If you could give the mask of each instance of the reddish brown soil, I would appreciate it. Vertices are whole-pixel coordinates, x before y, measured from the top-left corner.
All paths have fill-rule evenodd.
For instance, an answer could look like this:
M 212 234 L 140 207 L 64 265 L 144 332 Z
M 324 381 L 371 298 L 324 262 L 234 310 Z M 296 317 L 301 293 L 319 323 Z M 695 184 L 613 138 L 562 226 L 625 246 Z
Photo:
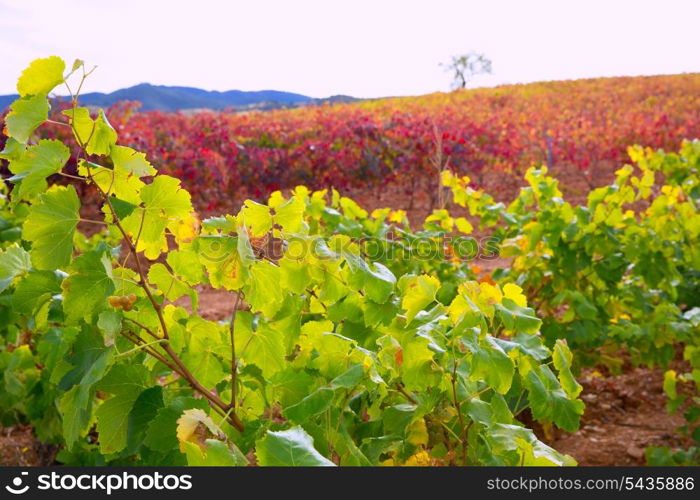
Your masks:
M 56 452 L 56 448 L 52 446 L 42 444 L 37 440 L 29 426 L 14 426 L 7 428 L 0 427 L 0 466 L 44 466 L 53 464 Z
M 685 422 L 681 417 L 667 414 L 665 406 L 666 399 L 662 389 L 663 369 L 629 368 L 624 374 L 604 377 L 592 370 L 587 370 L 585 375 L 579 380 L 583 387 L 582 397 L 586 406 L 580 429 L 572 434 L 558 432 L 551 444 L 557 450 L 571 455 L 582 465 L 641 465 L 645 464 L 644 451 L 647 446 L 664 446 L 677 447 L 686 444 L 675 430 Z

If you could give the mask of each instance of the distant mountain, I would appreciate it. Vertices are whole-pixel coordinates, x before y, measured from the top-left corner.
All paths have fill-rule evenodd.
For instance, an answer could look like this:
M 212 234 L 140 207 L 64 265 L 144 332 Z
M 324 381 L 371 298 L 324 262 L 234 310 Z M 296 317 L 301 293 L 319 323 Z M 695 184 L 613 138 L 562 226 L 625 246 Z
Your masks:
M 80 101 L 83 105 L 102 107 L 107 107 L 119 101 L 129 100 L 141 102 L 143 111 L 153 110 L 170 111 L 200 109 L 208 109 L 219 110 L 227 108 L 234 108 L 239 110 L 262 109 L 273 109 L 283 107 L 293 107 L 325 103 L 350 102 L 358 100 L 348 96 L 334 96 L 323 99 L 315 99 L 301 94 L 272 90 L 250 91 L 231 90 L 223 92 L 206 90 L 189 87 L 150 85 L 152 84 L 144 83 L 105 94 L 98 92 L 81 94 Z M 0 109 L 4 109 L 16 99 L 17 95 L 0 96 Z
M 0 110 L 3 110 L 13 102 L 19 96 L 16 94 L 12 95 L 6 95 L 0 96 Z

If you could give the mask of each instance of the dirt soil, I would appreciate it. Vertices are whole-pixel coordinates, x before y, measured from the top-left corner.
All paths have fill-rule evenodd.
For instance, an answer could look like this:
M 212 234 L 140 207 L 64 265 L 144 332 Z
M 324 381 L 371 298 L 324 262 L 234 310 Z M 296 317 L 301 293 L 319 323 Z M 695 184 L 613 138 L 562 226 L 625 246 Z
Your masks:
M 40 443 L 34 435 L 31 426 L 17 426 L 5 428 L 0 427 L 0 466 L 45 466 L 54 464 L 57 447 Z
M 603 376 L 594 370 L 586 370 L 579 380 L 583 387 L 582 396 L 586 406 L 579 431 L 569 434 L 559 430 L 550 444 L 553 448 L 574 457 L 580 465 L 595 466 L 633 466 L 645 464 L 644 451 L 647 446 L 682 446 L 686 444 L 675 430 L 685 423 L 681 416 L 667 414 L 665 405 L 666 399 L 662 387 L 664 369 L 634 368 L 628 367 L 624 374 Z

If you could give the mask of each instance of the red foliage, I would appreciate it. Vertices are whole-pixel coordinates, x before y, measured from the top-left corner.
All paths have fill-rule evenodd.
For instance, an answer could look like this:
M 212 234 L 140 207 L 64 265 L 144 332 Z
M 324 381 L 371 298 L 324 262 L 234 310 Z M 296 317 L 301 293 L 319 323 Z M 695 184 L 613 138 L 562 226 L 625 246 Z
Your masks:
M 109 111 L 108 116 L 120 135 L 120 143 L 139 149 L 162 171 L 181 178 L 202 208 L 212 210 L 249 197 L 260 198 L 277 189 L 303 184 L 315 188 L 334 187 L 342 189 L 432 176 L 437 130 L 452 169 L 480 181 L 485 172 L 515 173 L 535 163 L 580 169 L 593 180 L 602 164 L 614 169 L 626 161 L 626 147 L 637 143 L 656 148 L 677 149 L 682 139 L 700 137 L 700 74 L 666 76 L 611 78 L 516 85 L 407 98 L 385 99 L 361 103 L 264 112 L 237 113 L 217 112 L 186 113 L 134 112 L 134 105 L 125 104 Z M 65 132 L 56 127 L 55 134 Z

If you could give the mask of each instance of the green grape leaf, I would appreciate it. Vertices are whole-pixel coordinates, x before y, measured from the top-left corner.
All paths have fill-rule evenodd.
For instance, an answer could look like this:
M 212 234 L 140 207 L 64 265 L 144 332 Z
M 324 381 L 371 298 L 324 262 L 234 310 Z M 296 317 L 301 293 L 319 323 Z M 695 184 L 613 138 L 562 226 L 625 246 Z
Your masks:
M 72 365 L 65 359 L 73 345 L 79 333 L 79 329 L 72 327 L 67 327 L 63 328 L 51 328 L 41 337 L 36 346 L 40 361 L 44 364 L 44 368 L 50 375 L 47 379 L 53 385 L 57 384 L 64 376 L 66 371 L 70 370 Z
M 21 96 L 34 95 L 45 95 L 52 91 L 55 87 L 64 81 L 63 74 L 66 67 L 65 62 L 59 57 L 55 56 L 51 56 L 46 58 L 36 59 L 23 71 L 17 83 L 17 91 Z
M 167 256 L 167 262 L 176 274 L 180 276 L 187 282 L 191 284 L 197 284 L 202 282 L 205 278 L 204 269 L 199 259 L 197 252 L 191 249 L 180 248 L 179 250 L 170 251 Z
M 514 331 L 534 334 L 538 331 L 542 323 L 540 319 L 536 317 L 534 310 L 527 307 L 521 307 L 513 301 L 507 298 L 503 298 L 502 304 L 493 304 L 499 313 L 501 319 L 506 328 Z
M 378 262 L 374 262 L 368 269 L 368 274 L 365 279 L 365 283 L 364 290 L 368 298 L 377 303 L 382 304 L 386 302 L 394 291 L 394 286 L 396 283 L 396 278 L 392 272 L 385 266 Z
M 122 323 L 122 313 L 115 310 L 106 310 L 99 313 L 98 318 L 97 325 L 104 333 L 105 345 L 109 346 L 113 345 L 116 337 L 121 331 Z
M 105 376 L 100 380 L 96 387 L 97 390 L 111 394 L 118 395 L 138 395 L 148 385 L 149 377 L 149 373 L 147 368 L 141 364 L 135 365 L 117 364 L 112 366 Z
M 212 388 L 224 379 L 226 375 L 222 363 L 216 354 L 209 348 L 206 345 L 189 351 L 183 356 L 183 360 L 187 366 L 189 366 L 193 374 L 205 388 Z
M 193 311 L 197 311 L 198 301 L 198 295 L 196 290 L 183 281 L 172 275 L 164 265 L 160 263 L 154 263 L 149 270 L 148 277 L 150 282 L 157 286 L 160 291 L 162 291 L 166 298 L 171 301 L 175 301 L 181 297 L 186 296 L 190 297 Z
M 436 300 L 435 296 L 440 286 L 439 280 L 433 276 L 425 275 L 413 276 L 415 275 L 404 275 L 399 281 L 398 286 L 402 294 L 402 299 L 401 306 L 406 312 L 407 323 L 411 321 L 419 311 L 429 304 Z
M 206 231 L 216 234 L 218 232 L 227 233 L 236 231 L 236 221 L 235 217 L 228 215 L 225 216 L 211 217 L 202 220 L 202 228 Z
M 530 370 L 524 380 L 524 385 L 529 392 L 530 407 L 534 418 L 538 420 L 553 421 L 558 427 L 572 433 L 579 428 L 580 417 L 583 413 L 584 405 L 581 400 L 570 400 L 552 372 L 546 365 L 541 365 L 536 369 Z
M 204 449 L 200 447 L 197 443 L 187 442 L 182 442 L 187 458 L 188 466 L 225 466 L 229 467 L 236 466 L 247 466 L 249 463 L 245 456 L 234 444 L 230 449 L 225 442 L 213 439 L 206 439 L 204 442 Z
M 214 235 L 199 236 L 195 241 L 195 246 L 200 264 L 204 265 L 208 274 L 211 285 L 215 288 L 224 288 L 228 290 L 237 290 L 244 286 L 248 271 L 242 264 L 237 251 L 238 238 Z
M 318 297 L 319 301 L 327 305 L 331 305 L 342 299 L 351 291 L 345 283 L 339 277 L 340 271 L 338 263 L 329 263 L 319 266 L 322 272 L 321 277 L 313 276 L 320 282 Z
M 118 452 L 124 449 L 127 445 L 129 422 L 129 416 L 138 397 L 138 393 L 126 393 L 109 399 L 101 404 L 96 412 L 97 422 L 96 428 L 98 433 L 99 438 L 100 452 L 106 454 Z
M 364 308 L 364 320 L 365 326 L 372 328 L 376 327 L 381 324 L 387 325 L 395 318 L 398 312 L 398 306 L 390 301 L 386 302 L 383 304 L 377 304 L 371 301 L 365 301 Z
M 25 344 L 17 347 L 10 353 L 6 353 L 7 364 L 4 366 L 3 377 L 5 391 L 15 396 L 21 396 L 27 392 L 34 384 L 39 374 L 39 372 L 35 365 L 33 353 L 29 345 Z
M 72 368 L 61 376 L 57 382 L 60 389 L 67 390 L 75 385 L 86 386 L 86 391 L 82 393 L 79 401 L 81 406 L 86 407 L 88 402 L 87 389 L 102 379 L 107 369 L 111 366 L 112 360 L 111 356 L 112 350 L 105 347 L 101 335 L 97 329 L 84 325 L 73 343 L 73 354 L 68 360 Z
M 37 195 L 46 191 L 48 177 L 62 170 L 70 156 L 70 151 L 65 145 L 56 140 L 41 140 L 38 144 L 28 147 L 20 157 L 10 162 L 9 169 L 14 175 L 9 180 L 18 185 L 13 192 L 13 200 L 32 199 Z
M 313 392 L 297 403 L 284 409 L 282 413 L 290 422 L 298 424 L 302 424 L 312 417 L 324 412 L 330 407 L 334 397 L 334 392 L 331 388 L 322 387 Z
M 70 274 L 62 283 L 64 301 L 63 305 L 67 321 L 77 322 L 82 319 L 90 323 L 95 315 L 107 308 L 107 299 L 115 289 L 110 260 L 103 248 L 99 248 L 86 252 L 74 259 L 69 268 Z
M 73 186 L 52 186 L 46 193 L 40 196 L 40 203 L 33 205 L 29 210 L 29 214 L 23 225 L 23 237 L 28 241 L 32 242 L 31 255 L 32 262 L 38 270 L 53 270 L 67 265 L 70 261 L 73 250 L 73 236 L 79 220 L 79 212 L 80 202 Z
M 88 407 L 82 407 L 78 401 L 80 397 L 81 387 L 74 386 L 62 396 L 58 402 L 58 409 L 62 417 L 62 425 L 63 437 L 69 450 L 73 445 L 87 429 L 86 428 L 89 423 L 92 411 L 92 402 L 90 401 Z
M 250 270 L 251 280 L 247 288 L 246 299 L 253 311 L 260 311 L 267 317 L 273 317 L 281 307 L 285 296 L 285 292 L 279 285 L 281 281 L 281 273 L 279 267 L 267 261 L 257 261 L 251 265 Z
M 127 438 L 127 447 L 130 452 L 134 453 L 142 446 L 146 433 L 149 424 L 156 416 L 159 410 L 163 408 L 163 388 L 160 386 L 153 386 L 141 392 L 135 402 L 129 416 Z
M 181 183 L 179 179 L 165 175 L 159 175 L 154 178 L 153 182 L 145 186 L 141 191 L 141 198 L 145 205 L 149 211 L 157 211 L 166 216 L 173 217 L 186 217 L 193 211 L 190 194 L 186 190 L 181 187 Z
M 204 410 L 208 409 L 208 405 L 205 400 L 188 397 L 176 397 L 166 406 L 158 410 L 156 416 L 150 422 L 146 431 L 146 436 L 144 440 L 144 445 L 151 449 L 162 453 L 166 453 L 177 448 L 179 442 L 176 435 L 177 427 L 177 421 L 186 409 L 198 408 Z
M 10 286 L 15 278 L 29 271 L 32 267 L 29 253 L 17 245 L 14 245 L 3 250 L 0 250 L 0 292 L 2 292 Z
M 257 329 L 253 330 L 252 325 L 252 319 L 251 314 L 239 311 L 236 316 L 235 329 L 236 352 L 240 359 L 247 363 L 255 364 L 262 371 L 264 376 L 269 379 L 273 375 L 285 368 L 285 338 L 282 332 L 275 330 L 269 325 L 265 323 L 258 324 Z
M 538 361 L 542 361 L 546 359 L 550 356 L 550 351 L 545 347 L 541 336 L 527 334 L 520 332 L 510 339 L 513 343 L 517 344 L 520 351 Z
M 97 422 L 97 430 L 99 435 L 100 451 L 105 454 L 118 452 L 124 449 L 127 445 L 130 416 L 136 402 L 148 383 L 149 374 L 147 368 L 142 365 L 130 365 L 118 364 L 113 366 L 101 380 L 95 386 L 96 390 L 116 395 L 100 405 L 96 412 Z
M 538 440 L 532 430 L 512 424 L 498 423 L 489 429 L 488 440 L 491 445 L 491 454 L 497 456 L 507 456 L 507 451 L 516 451 L 520 456 L 517 462 L 508 464 L 509 465 L 542 466 L 569 466 L 576 465 L 575 460 L 569 456 L 560 453 Z
M 168 243 L 165 234 L 165 230 L 168 224 L 168 219 L 162 217 L 158 214 L 143 208 L 138 208 L 121 222 L 122 226 L 127 233 L 138 241 L 136 247 L 138 252 L 143 252 L 147 259 L 156 260 L 160 255 L 168 249 Z
M 137 207 L 137 205 L 128 202 L 112 196 L 110 201 L 118 218 L 121 220 L 126 218 L 133 213 L 133 212 Z
M 123 146 L 114 145 L 111 149 L 110 156 L 113 162 L 115 170 L 120 170 L 138 177 L 150 176 L 155 175 L 156 171 L 146 159 L 145 154 L 138 152 L 131 148 Z
M 81 159 L 78 170 L 79 174 L 92 179 L 101 189 L 106 195 L 111 197 L 111 201 L 115 200 L 115 194 L 116 192 L 122 201 L 134 206 L 129 212 L 130 213 L 134 210 L 135 206 L 140 204 L 140 197 L 141 189 L 146 185 L 137 177 L 132 175 L 126 171 L 109 169 Z M 104 207 L 103 211 L 110 214 L 108 207 Z
M 362 289 L 367 296 L 373 301 L 380 304 L 386 302 L 393 292 L 396 278 L 393 274 L 387 267 L 380 263 L 367 263 L 358 255 L 349 251 L 343 251 L 342 254 L 351 272 L 350 282 L 353 287 Z
M 61 279 L 58 274 L 50 271 L 30 271 L 17 285 L 12 296 L 12 305 L 14 310 L 20 313 L 30 315 L 35 314 L 39 315 L 43 313 L 44 317 L 36 320 L 38 325 L 44 325 L 48 311 L 45 306 L 50 302 L 53 296 L 61 292 Z
M 352 389 L 358 385 L 362 380 L 364 376 L 364 367 L 360 364 L 355 364 L 332 380 L 330 384 L 332 389 L 337 389 L 341 388 L 348 389 Z
M 411 404 L 398 404 L 385 409 L 382 415 L 382 421 L 385 433 L 390 436 L 402 438 L 406 435 L 408 425 L 416 418 L 416 406 Z
M 30 97 L 26 97 L 18 99 L 11 104 L 10 111 L 5 119 L 8 136 L 23 144 L 27 143 L 34 130 L 47 120 L 50 107 L 48 101 L 44 95 L 37 95 Z
M 300 425 L 283 431 L 267 431 L 266 435 L 256 442 L 256 455 L 258 462 L 261 466 L 335 466 L 335 464 L 321 455 L 314 447 L 312 438 Z
M 69 449 L 86 430 L 91 418 L 93 399 L 95 392 L 94 386 L 104 375 L 112 360 L 111 351 L 104 348 L 100 338 L 92 335 L 87 331 L 81 331 L 74 345 L 74 350 L 78 353 L 74 362 L 74 369 L 66 374 L 61 381 L 60 387 L 69 386 L 70 388 L 59 401 L 59 410 L 63 418 L 63 435 Z
M 121 221 L 125 231 L 134 237 L 139 236 L 138 240 L 137 251 L 143 251 L 146 257 L 150 259 L 157 259 L 163 251 L 167 251 L 168 246 L 165 234 L 165 230 L 169 223 L 179 218 L 188 218 L 193 210 L 189 193 L 181 187 L 179 180 L 170 176 L 160 175 L 155 177 L 152 183 L 144 186 L 140 189 L 140 197 L 145 207 L 137 210 Z M 140 183 L 134 175 L 128 177 Z M 128 199 L 124 200 L 132 202 Z
M 302 400 L 311 390 L 314 385 L 314 377 L 305 370 L 297 369 L 287 366 L 284 370 L 277 373 L 272 377 L 270 381 L 273 387 L 274 395 L 274 400 L 279 402 L 283 407 L 290 406 Z M 260 384 L 263 385 L 264 381 L 263 379 Z
M 63 114 L 67 116 L 73 128 L 74 134 L 78 143 L 84 147 L 88 154 L 93 155 L 109 155 L 112 147 L 116 144 L 117 138 L 116 132 L 108 121 L 104 111 L 100 110 L 98 114 L 97 119 L 93 120 L 90 115 L 90 111 L 84 107 L 78 107 L 63 111 Z
M 287 258 L 284 258 L 279 261 L 281 281 L 282 288 L 287 289 L 296 294 L 303 294 L 312 283 L 312 279 L 309 273 L 308 264 L 303 261 L 299 261 Z
M 435 352 L 429 348 L 430 341 L 423 337 L 416 335 L 408 335 L 401 343 L 402 350 L 401 353 L 402 360 L 401 369 L 402 380 L 407 390 L 425 390 L 429 387 L 433 386 L 439 378 L 439 375 L 433 371 L 434 356 Z
M 471 360 L 471 367 L 470 380 L 483 380 L 497 392 L 501 394 L 507 393 L 511 386 L 514 375 L 514 364 L 512 360 L 495 340 L 492 336 L 488 335 L 478 345 L 474 351 Z
M 572 354 L 567 345 L 565 340 L 561 339 L 557 339 L 553 350 L 552 357 L 554 366 L 559 374 L 559 380 L 562 387 L 569 397 L 573 399 L 577 398 L 582 391 L 582 387 L 577 381 L 571 372 Z
M 7 137 L 4 148 L 0 153 L 0 159 L 4 159 L 10 161 L 14 160 L 20 157 L 26 149 L 26 144 L 22 143 L 11 137 Z M 0 194 L 4 191 L 0 186 Z

